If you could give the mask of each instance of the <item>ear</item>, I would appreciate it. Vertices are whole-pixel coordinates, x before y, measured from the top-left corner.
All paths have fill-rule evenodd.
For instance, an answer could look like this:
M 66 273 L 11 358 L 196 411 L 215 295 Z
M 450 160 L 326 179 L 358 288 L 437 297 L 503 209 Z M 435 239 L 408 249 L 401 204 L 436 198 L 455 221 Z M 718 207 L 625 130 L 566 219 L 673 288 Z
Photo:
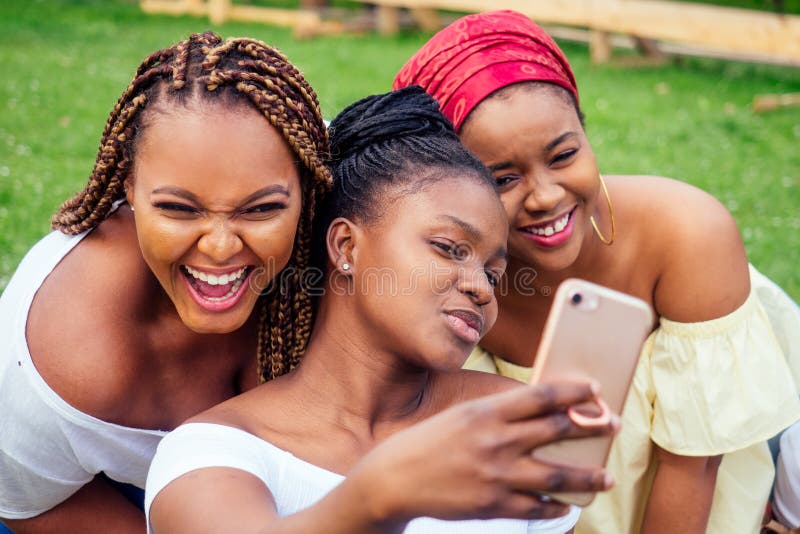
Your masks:
M 129 206 L 133 206 L 132 202 L 133 200 L 133 188 L 134 190 L 133 177 L 130 175 L 128 175 L 123 182 L 124 191 L 126 200 Z
M 334 269 L 342 274 L 348 275 L 353 272 L 359 237 L 361 233 L 357 224 L 346 218 L 342 217 L 338 217 L 331 222 L 328 228 L 326 239 L 328 258 Z M 350 268 L 342 268 L 346 263 Z

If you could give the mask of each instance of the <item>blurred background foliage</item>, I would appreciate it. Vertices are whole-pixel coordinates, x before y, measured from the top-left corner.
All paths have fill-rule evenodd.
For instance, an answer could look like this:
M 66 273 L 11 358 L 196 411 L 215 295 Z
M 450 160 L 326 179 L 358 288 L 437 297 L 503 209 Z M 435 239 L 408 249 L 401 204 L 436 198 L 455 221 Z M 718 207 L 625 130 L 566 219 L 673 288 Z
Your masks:
M 0 4 L 0 150 L 0 289 L 4 288 L 15 267 L 29 247 L 49 230 L 49 218 L 61 202 L 82 188 L 91 171 L 104 122 L 141 60 L 149 53 L 207 28 L 226 36 L 252 36 L 277 46 L 301 69 L 318 92 L 325 116 L 329 119 L 353 100 L 389 89 L 395 73 L 430 34 L 409 30 L 392 37 L 347 35 L 295 40 L 288 29 L 230 22 L 216 27 L 205 18 L 144 15 L 135 0 L 3 0 Z M 686 57 L 661 66 L 631 68 L 617 65 L 591 65 L 586 45 L 560 41 L 576 72 L 589 133 L 603 173 L 659 174 L 685 180 L 717 196 L 736 217 L 751 261 L 800 301 L 800 108 L 786 108 L 763 114 L 753 113 L 750 104 L 755 94 L 800 92 L 800 69 Z M 775 11 L 776 3 L 768 0 L 731 0 L 713 3 Z M 800 0 L 786 0 L 779 6 L 787 12 L 800 12 Z M 251 1 L 259 4 L 295 7 L 297 0 Z M 336 7 L 352 7 L 354 3 L 334 0 Z

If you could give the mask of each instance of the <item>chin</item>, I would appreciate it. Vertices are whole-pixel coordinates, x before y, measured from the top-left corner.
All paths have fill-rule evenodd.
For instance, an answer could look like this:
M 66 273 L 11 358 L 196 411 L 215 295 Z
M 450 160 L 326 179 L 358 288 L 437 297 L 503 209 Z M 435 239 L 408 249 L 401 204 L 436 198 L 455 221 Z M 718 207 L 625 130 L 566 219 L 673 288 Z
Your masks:
M 451 372 L 460 370 L 463 366 L 469 356 L 470 353 L 474 347 L 470 347 L 466 352 L 462 346 L 446 353 L 441 354 L 434 358 L 428 360 L 428 368 L 438 372 Z
M 534 263 L 539 270 L 544 273 L 556 273 L 570 268 L 575 262 L 577 258 L 577 254 L 569 255 L 570 256 L 561 255 L 550 257 L 539 257 Z
M 236 331 L 244 325 L 249 317 L 225 317 L 211 316 L 181 318 L 185 325 L 192 331 L 198 334 L 226 334 Z
M 536 271 L 551 273 L 552 272 L 558 272 L 569 268 L 576 262 L 580 252 L 579 246 L 576 246 L 577 240 L 569 243 L 564 247 L 549 251 L 531 247 L 528 243 L 524 243 L 525 247 L 515 247 L 516 251 L 512 250 L 511 255 L 522 264 Z

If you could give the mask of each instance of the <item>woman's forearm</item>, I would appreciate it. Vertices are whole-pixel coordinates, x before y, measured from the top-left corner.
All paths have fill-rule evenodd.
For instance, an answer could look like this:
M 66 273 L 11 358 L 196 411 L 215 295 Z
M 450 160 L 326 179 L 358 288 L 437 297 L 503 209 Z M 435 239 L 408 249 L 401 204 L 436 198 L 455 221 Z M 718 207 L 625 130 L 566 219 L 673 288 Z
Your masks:
M 366 534 L 398 534 L 402 532 L 411 518 L 401 517 L 389 503 L 388 495 L 384 495 L 384 488 L 349 478 L 313 506 L 295 514 L 282 518 L 263 530 L 263 534 L 300 534 L 308 532 L 323 531 L 329 534 L 349 534 L 355 532 Z
M 659 462 L 646 508 L 642 529 L 644 534 L 654 534 L 679 532 L 689 534 L 701 534 L 705 532 L 712 503 L 718 468 L 723 456 L 705 457 L 691 457 L 675 455 L 656 446 Z
M 190 472 L 172 482 L 157 494 L 150 509 L 150 522 L 156 534 L 196 534 L 235 531 L 241 534 L 300 534 L 308 532 L 324 532 L 332 534 L 348 534 L 354 532 L 370 534 L 402 532 L 408 520 L 399 517 L 381 485 L 370 479 L 369 472 L 349 477 L 313 505 L 291 514 L 279 517 L 273 496 L 259 478 L 242 470 L 220 467 L 211 467 Z
M 141 511 L 104 480 L 96 478 L 65 501 L 52 509 L 35 517 L 18 520 L 4 520 L 9 528 L 17 534 L 66 534 L 71 533 L 98 534 L 110 532 L 122 534 L 142 534 L 145 530 L 145 516 Z

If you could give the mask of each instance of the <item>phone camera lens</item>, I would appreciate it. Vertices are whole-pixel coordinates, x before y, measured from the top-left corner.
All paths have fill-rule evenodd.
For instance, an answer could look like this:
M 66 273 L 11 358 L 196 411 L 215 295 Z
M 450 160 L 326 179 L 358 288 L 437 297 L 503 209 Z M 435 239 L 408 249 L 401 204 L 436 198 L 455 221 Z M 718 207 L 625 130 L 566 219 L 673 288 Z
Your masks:
M 581 303 L 583 299 L 581 294 L 580 293 L 576 293 L 571 296 L 571 302 L 576 305 Z

